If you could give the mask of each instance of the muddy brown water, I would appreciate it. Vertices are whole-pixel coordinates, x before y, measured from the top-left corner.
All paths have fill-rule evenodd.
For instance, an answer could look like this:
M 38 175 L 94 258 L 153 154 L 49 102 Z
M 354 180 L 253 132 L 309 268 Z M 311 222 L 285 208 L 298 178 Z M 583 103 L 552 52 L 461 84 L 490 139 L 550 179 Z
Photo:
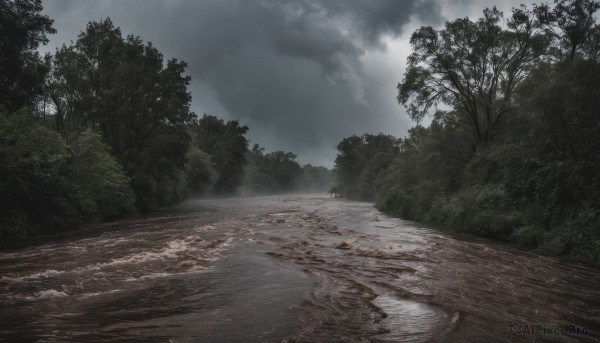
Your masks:
M 600 271 L 481 240 L 463 239 L 378 213 L 369 203 L 333 199 L 318 195 L 288 195 L 282 196 L 191 201 L 179 207 L 143 218 L 105 224 L 73 235 L 0 251 L 0 341 L 79 342 L 490 342 L 600 342 Z

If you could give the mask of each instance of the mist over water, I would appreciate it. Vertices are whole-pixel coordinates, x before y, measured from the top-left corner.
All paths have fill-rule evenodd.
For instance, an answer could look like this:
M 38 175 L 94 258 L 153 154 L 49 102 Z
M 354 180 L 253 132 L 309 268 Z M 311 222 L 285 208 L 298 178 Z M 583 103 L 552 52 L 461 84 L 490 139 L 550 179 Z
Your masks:
M 281 341 L 323 342 L 342 341 L 377 342 L 478 341 L 497 342 L 530 340 L 566 342 L 571 341 L 591 342 L 600 339 L 600 272 L 480 240 L 465 240 L 381 214 L 370 203 L 346 201 L 313 194 L 247 198 L 198 200 L 145 218 L 105 224 L 80 234 L 0 252 L 0 341 L 80 342 L 85 341 L 130 342 L 240 342 Z M 542 335 L 522 337 L 508 332 L 513 323 L 554 327 L 571 324 L 587 329 L 587 335 Z

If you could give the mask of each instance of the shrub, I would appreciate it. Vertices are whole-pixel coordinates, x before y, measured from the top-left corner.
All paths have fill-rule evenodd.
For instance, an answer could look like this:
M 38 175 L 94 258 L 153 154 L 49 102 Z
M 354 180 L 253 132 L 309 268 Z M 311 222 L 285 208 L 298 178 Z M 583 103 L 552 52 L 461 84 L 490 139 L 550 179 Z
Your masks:
M 27 111 L 9 116 L 0 113 L 0 231 L 2 237 L 21 236 L 32 232 L 45 231 L 55 231 L 74 227 L 78 224 L 77 208 L 68 184 L 65 171 L 69 155 L 66 143 L 59 134 L 41 125 Z
M 71 146 L 71 157 L 68 167 L 70 174 L 69 179 L 76 191 L 82 213 L 90 220 L 102 219 L 109 220 L 130 213 L 134 210 L 134 194 L 129 184 L 129 180 L 120 164 L 108 152 L 108 147 L 103 144 L 99 135 L 90 131 L 84 131 Z
M 75 228 L 84 222 L 111 219 L 133 211 L 133 193 L 129 185 L 129 181 L 118 162 L 111 156 L 97 134 L 87 131 L 82 134 L 69 146 L 57 132 L 44 126 L 29 113 L 24 111 L 11 116 L 0 115 L 0 201 L 0 233 L 5 238 L 41 232 L 54 232 Z
M 519 246 L 523 248 L 530 249 L 535 249 L 541 244 L 544 237 L 544 232 L 542 228 L 538 226 L 524 226 L 516 229 L 510 236 L 510 240 L 515 243 Z
M 186 155 L 187 163 L 186 171 L 187 173 L 187 181 L 192 194 L 201 194 L 206 193 L 212 190 L 218 178 L 218 174 L 213 167 L 210 156 L 198 148 L 193 146 L 190 149 Z

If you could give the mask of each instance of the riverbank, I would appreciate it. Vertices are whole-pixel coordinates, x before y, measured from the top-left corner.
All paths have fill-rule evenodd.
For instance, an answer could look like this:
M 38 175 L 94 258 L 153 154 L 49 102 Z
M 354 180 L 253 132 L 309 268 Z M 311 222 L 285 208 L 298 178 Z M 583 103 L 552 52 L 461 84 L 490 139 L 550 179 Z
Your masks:
M 595 212 L 588 216 L 584 214 L 564 223 L 563 228 L 558 228 L 546 230 L 537 225 L 522 225 L 523 219 L 527 214 L 517 210 L 512 213 L 508 214 L 501 210 L 496 212 L 484 209 L 479 213 L 464 214 L 467 210 L 459 206 L 450 211 L 441 211 L 439 206 L 432 206 L 431 210 L 409 219 L 448 233 L 474 237 L 479 237 L 511 246 L 526 251 L 549 257 L 555 257 L 567 262 L 580 263 L 598 269 L 600 268 L 600 243 L 589 235 L 594 232 Z M 400 218 L 404 216 L 384 202 L 379 202 L 375 206 L 384 213 Z M 437 199 L 436 203 L 444 202 Z M 454 206 L 449 203 L 446 207 Z

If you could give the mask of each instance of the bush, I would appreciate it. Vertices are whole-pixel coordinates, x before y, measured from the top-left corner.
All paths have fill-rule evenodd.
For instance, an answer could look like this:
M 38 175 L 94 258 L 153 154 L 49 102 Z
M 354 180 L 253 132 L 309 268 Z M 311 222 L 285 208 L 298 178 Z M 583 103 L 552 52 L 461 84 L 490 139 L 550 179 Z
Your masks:
M 134 174 L 131 179 L 131 186 L 135 193 L 136 197 L 135 205 L 138 210 L 143 211 L 148 211 L 156 208 L 158 203 L 157 196 L 157 182 L 151 177 L 147 175 L 143 174 Z
M 427 213 L 426 220 L 450 226 L 458 231 L 467 232 L 491 238 L 507 239 L 522 220 L 518 212 L 511 211 L 506 193 L 502 185 L 491 184 L 484 186 L 474 186 L 463 190 L 447 197 L 439 196 L 431 201 L 432 205 Z
M 73 184 L 80 205 L 81 211 L 89 220 L 109 220 L 130 213 L 134 210 L 134 201 L 135 197 L 129 184 L 129 180 L 120 164 L 108 152 L 108 147 L 102 143 L 99 135 L 90 131 L 86 131 L 79 136 L 71 146 L 71 156 L 68 168 L 70 172 L 70 180 Z
M 401 189 L 394 187 L 385 193 L 378 202 L 376 206 L 380 211 L 406 219 L 411 220 L 415 220 L 415 211 L 410 200 L 409 196 L 406 192 Z
M 187 163 L 186 171 L 187 173 L 187 181 L 192 194 L 203 194 L 212 191 L 218 179 L 218 175 L 213 167 L 210 156 L 198 148 L 193 146 L 190 149 L 186 155 Z
M 555 239 L 550 242 L 556 244 L 561 242 L 562 250 L 555 250 L 551 252 L 558 252 L 561 254 L 568 254 L 572 256 L 576 259 L 586 261 L 596 265 L 600 265 L 600 210 L 594 209 L 588 209 L 578 212 L 576 216 L 567 222 L 563 230 L 556 229 L 557 234 L 553 235 Z M 551 243 L 550 248 L 554 247 Z
M 180 203 L 181 202 L 189 197 L 190 193 L 187 180 L 187 175 L 184 170 L 173 167 L 166 160 L 165 164 L 173 168 L 171 171 L 160 179 L 158 181 L 156 185 L 156 194 L 157 204 L 159 207 L 164 206 L 168 206 Z
M 527 249 L 534 249 L 538 247 L 542 242 L 544 237 L 544 233 L 543 229 L 538 226 L 526 226 L 517 228 L 510 236 L 510 241 L 514 242 L 520 247 Z
M 67 145 L 59 134 L 41 125 L 28 112 L 21 112 L 10 116 L 0 114 L 0 231 L 3 238 L 25 235 L 29 233 L 41 231 L 56 231 L 75 227 L 79 223 L 76 202 L 73 198 L 66 175 L 66 168 L 69 154 Z
M 26 235 L 31 233 L 56 232 L 75 228 L 85 222 L 111 219 L 132 212 L 134 197 L 127 178 L 118 162 L 111 156 L 97 134 L 87 131 L 80 135 L 78 139 L 69 146 L 58 133 L 44 126 L 29 113 L 23 112 L 10 116 L 0 115 L 0 192 L 3 196 L 0 200 L 0 235 L 5 238 Z

